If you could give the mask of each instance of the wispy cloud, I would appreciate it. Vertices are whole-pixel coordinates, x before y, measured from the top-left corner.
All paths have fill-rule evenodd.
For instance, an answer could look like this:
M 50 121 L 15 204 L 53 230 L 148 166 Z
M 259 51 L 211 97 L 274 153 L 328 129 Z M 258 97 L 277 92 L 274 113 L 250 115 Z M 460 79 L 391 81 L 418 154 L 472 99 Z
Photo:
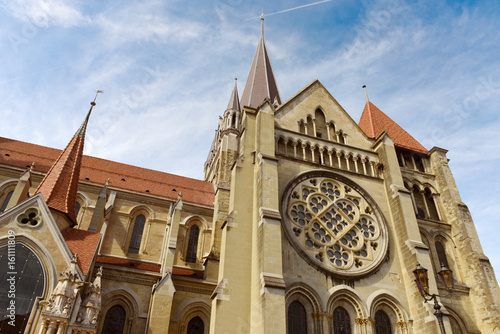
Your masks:
M 89 20 L 81 12 L 78 8 L 75 1 L 49 0 L 15 0 L 13 1 L 4 1 L 2 7 L 12 15 L 17 18 L 25 22 L 41 27 L 47 27 L 52 25 L 66 27 L 76 26 L 87 23 Z

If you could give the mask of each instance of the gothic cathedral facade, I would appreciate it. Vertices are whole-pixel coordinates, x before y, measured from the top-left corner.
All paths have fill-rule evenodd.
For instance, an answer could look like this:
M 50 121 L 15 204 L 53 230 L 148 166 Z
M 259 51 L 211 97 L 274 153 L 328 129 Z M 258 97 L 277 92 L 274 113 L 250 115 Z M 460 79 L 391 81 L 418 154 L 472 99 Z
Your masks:
M 427 149 L 367 99 L 361 119 L 357 124 L 317 79 L 285 101 L 281 100 L 262 30 L 254 59 L 240 100 L 236 83 L 218 127 L 204 169 L 203 181 L 82 155 L 86 129 L 94 101 L 85 120 L 63 151 L 0 137 L 0 333 L 74 334 L 247 333 L 355 334 L 500 333 L 500 290 L 488 258 L 484 255 L 468 208 L 461 200 L 443 148 Z M 428 278 L 413 275 L 417 267 L 427 269 Z M 426 303 L 420 292 L 427 296 L 433 300 Z

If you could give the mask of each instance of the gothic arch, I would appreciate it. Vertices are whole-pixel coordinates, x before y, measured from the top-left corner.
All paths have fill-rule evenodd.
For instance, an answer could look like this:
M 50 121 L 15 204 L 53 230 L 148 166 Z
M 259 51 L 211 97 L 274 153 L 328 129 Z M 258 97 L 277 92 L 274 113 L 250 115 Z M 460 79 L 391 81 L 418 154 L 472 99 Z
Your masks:
M 76 197 L 76 203 L 77 207 L 78 205 L 80 206 L 78 212 L 75 212 L 77 221 L 77 225 L 79 225 L 80 220 L 81 222 L 81 217 L 85 216 L 86 209 L 90 206 L 91 202 L 89 197 L 84 193 L 80 191 L 78 191 Z
M 40 301 L 44 300 L 48 300 L 57 283 L 57 277 L 58 277 L 55 265 L 50 254 L 46 248 L 36 240 L 23 233 L 19 234 L 16 233 L 15 238 L 16 244 L 21 244 L 30 250 L 36 256 L 40 263 L 44 279 L 43 293 L 35 299 L 28 319 L 27 324 L 24 330 L 28 332 L 36 328 L 35 317 L 40 306 Z M 0 238 L 0 247 L 7 246 L 9 240 L 8 235 L 4 237 Z
M 99 320 L 98 333 L 101 333 L 104 323 L 105 318 L 108 311 L 114 306 L 118 305 L 122 307 L 125 311 L 126 315 L 125 319 L 124 334 L 129 334 L 134 323 L 134 321 L 139 315 L 139 304 L 137 301 L 137 296 L 134 297 L 130 292 L 123 289 L 118 289 L 118 288 L 111 291 L 107 290 L 108 292 L 102 296 L 102 305 L 101 316 Z
M 46 288 L 44 294 L 44 299 L 48 297 L 52 292 L 53 288 L 56 286 L 58 279 L 58 274 L 55 265 L 49 252 L 38 240 L 32 238 L 28 235 L 21 233 L 17 232 L 15 237 L 16 243 L 21 243 L 30 248 L 38 257 L 42 265 L 46 279 Z M 7 236 L 0 238 L 0 247 L 6 245 L 8 241 L 8 237 Z
M 10 200 L 10 197 L 13 193 L 18 181 L 17 179 L 10 179 L 0 183 L 0 210 L 5 208 L 4 207 L 8 204 L 8 200 Z
M 184 302 L 180 305 L 177 312 L 172 320 L 177 320 L 179 325 L 180 333 L 182 334 L 186 334 L 187 330 L 187 326 L 190 320 L 198 316 L 203 322 L 204 326 L 204 333 L 208 334 L 210 325 L 211 307 L 204 300 L 200 299 L 192 299 Z
M 321 319 L 320 314 L 322 310 L 321 303 L 321 299 L 317 293 L 308 285 L 302 282 L 297 282 L 287 287 L 285 296 L 286 304 L 286 313 L 288 316 L 288 311 L 291 304 L 296 301 L 300 302 L 306 311 L 307 327 L 308 333 L 319 333 L 321 326 Z M 288 327 L 288 320 L 287 325 Z
M 457 312 L 452 309 L 448 306 L 446 306 L 446 310 L 447 310 L 449 314 L 450 324 L 452 328 L 453 332 L 453 334 L 464 334 L 469 333 L 469 332 L 466 327 L 464 322 Z
M 326 313 L 332 316 L 334 311 L 337 307 L 341 307 L 346 310 L 349 315 L 350 321 L 350 326 L 353 333 L 358 332 L 354 329 L 358 326 L 365 326 L 367 322 L 361 321 L 367 318 L 367 307 L 359 293 L 352 288 L 346 285 L 341 285 L 333 287 L 329 291 L 331 294 L 329 300 L 328 298 Z M 333 333 L 333 322 L 330 322 L 330 332 Z
M 397 297 L 392 293 L 386 290 L 378 290 L 373 293 L 368 297 L 367 302 L 369 306 L 370 318 L 374 320 L 375 318 L 375 313 L 380 310 L 386 313 L 390 320 L 393 333 L 397 333 L 397 329 L 404 329 L 408 328 L 408 314 Z
M 457 258 L 455 252 L 456 245 L 452 237 L 445 231 L 441 229 L 434 229 L 430 231 L 431 238 L 431 248 L 432 258 L 434 265 L 436 269 L 436 273 L 441 270 L 441 265 L 442 259 L 439 258 L 443 256 L 440 252 L 442 251 L 437 248 L 437 244 L 438 242 L 443 246 L 444 254 L 447 260 L 444 264 L 453 271 L 453 275 L 456 280 L 461 281 L 460 271 L 459 271 Z
M 191 215 L 183 220 L 178 231 L 178 246 L 180 258 L 184 263 L 182 264 L 198 269 L 202 269 L 203 265 L 201 262 L 206 244 L 207 233 L 212 230 L 206 219 L 197 215 Z M 191 240 L 191 238 L 195 236 L 191 232 L 193 228 L 197 228 L 197 237 L 195 241 L 196 246 L 196 250 L 192 249 L 195 247 Z M 187 253 L 193 252 L 193 254 L 189 254 Z M 196 255 L 194 259 L 194 254 Z

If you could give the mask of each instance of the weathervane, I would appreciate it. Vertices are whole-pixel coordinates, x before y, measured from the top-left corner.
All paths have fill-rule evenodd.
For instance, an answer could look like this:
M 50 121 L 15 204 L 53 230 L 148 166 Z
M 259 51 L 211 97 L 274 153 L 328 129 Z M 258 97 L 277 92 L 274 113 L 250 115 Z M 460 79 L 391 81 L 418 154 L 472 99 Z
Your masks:
M 100 90 L 96 90 L 95 93 L 96 93 L 95 97 L 93 101 L 95 103 L 97 97 L 99 93 L 104 93 L 104 91 Z

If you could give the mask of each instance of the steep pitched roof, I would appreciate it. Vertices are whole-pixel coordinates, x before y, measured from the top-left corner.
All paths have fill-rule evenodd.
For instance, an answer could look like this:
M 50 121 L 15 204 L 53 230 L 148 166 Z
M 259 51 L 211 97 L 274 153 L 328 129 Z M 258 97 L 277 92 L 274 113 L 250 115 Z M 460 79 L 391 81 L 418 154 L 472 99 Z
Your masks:
M 92 262 L 95 255 L 101 238 L 101 234 L 84 230 L 75 229 L 71 228 L 67 228 L 62 234 L 72 254 L 78 253 L 77 263 L 81 270 L 84 275 L 87 275 Z
M 232 110 L 241 111 L 237 87 L 237 80 L 235 79 L 234 87 L 229 101 L 226 110 Z
M 49 207 L 65 214 L 75 226 L 76 222 L 75 209 L 81 163 L 83 154 L 84 140 L 86 129 L 91 112 L 95 102 L 92 102 L 88 114 L 80 127 L 70 141 L 66 147 L 55 161 L 36 190 L 35 194 L 39 192 L 42 194 L 46 202 Z
M 80 172 L 80 181 L 96 183 L 100 188 L 109 177 L 111 181 L 110 188 L 117 188 L 160 197 L 175 201 L 181 191 L 183 195 L 183 202 L 202 206 L 213 207 L 214 193 L 212 184 L 208 182 L 157 171 L 88 156 L 83 155 Z M 38 145 L 0 137 L 0 165 L 12 166 L 23 169 L 35 162 L 34 172 L 47 173 L 55 160 L 62 151 Z
M 375 138 L 381 134 L 385 129 L 389 135 L 394 141 L 396 146 L 427 154 L 428 150 L 423 146 L 400 126 L 372 103 L 368 101 L 365 106 L 359 122 L 360 127 L 368 137 Z
M 261 24 L 261 34 L 246 83 L 242 96 L 241 105 L 256 108 L 263 102 L 265 98 L 269 98 L 272 104 L 276 100 L 278 104 L 281 104 L 281 100 L 276 82 L 269 57 L 265 43 L 263 25 L 263 18 Z

